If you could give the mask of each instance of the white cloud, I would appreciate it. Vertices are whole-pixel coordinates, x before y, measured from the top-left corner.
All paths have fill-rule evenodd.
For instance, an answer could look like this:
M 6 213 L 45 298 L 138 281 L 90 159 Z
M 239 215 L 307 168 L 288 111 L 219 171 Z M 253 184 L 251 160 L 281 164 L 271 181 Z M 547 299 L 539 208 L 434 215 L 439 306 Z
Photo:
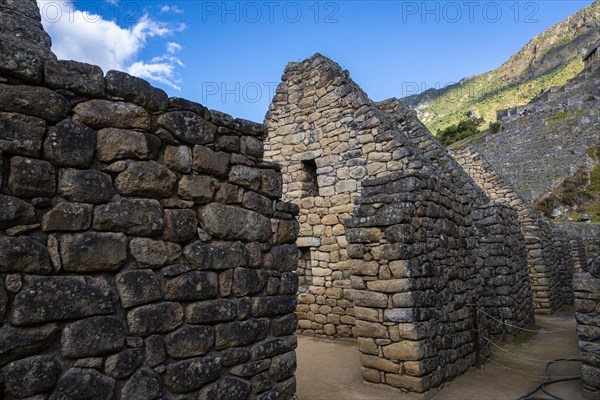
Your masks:
M 184 29 L 186 25 L 182 24 L 175 26 L 152 19 L 148 14 L 144 14 L 136 23 L 127 28 L 121 27 L 114 21 L 104 19 L 100 16 L 76 10 L 73 3 L 56 2 L 61 8 L 62 14 L 60 18 L 51 22 L 43 20 L 44 29 L 50 34 L 53 42 L 52 49 L 59 59 L 70 59 L 98 65 L 106 72 L 111 69 L 125 71 L 133 75 L 168 85 L 179 90 L 180 81 L 175 67 L 184 66 L 181 61 L 171 55 L 181 49 L 180 45 L 171 41 L 166 44 L 167 54 L 155 57 L 156 61 L 151 60 L 147 62 L 140 59 L 140 53 L 146 46 L 149 39 L 154 38 L 167 38 Z
M 163 13 L 171 12 L 173 13 L 180 14 L 184 12 L 184 10 L 175 5 L 173 6 L 165 5 L 161 7 L 160 12 Z
M 173 42 L 168 42 L 166 45 L 166 49 L 169 54 L 174 54 L 178 52 L 182 49 L 182 46 L 180 44 Z

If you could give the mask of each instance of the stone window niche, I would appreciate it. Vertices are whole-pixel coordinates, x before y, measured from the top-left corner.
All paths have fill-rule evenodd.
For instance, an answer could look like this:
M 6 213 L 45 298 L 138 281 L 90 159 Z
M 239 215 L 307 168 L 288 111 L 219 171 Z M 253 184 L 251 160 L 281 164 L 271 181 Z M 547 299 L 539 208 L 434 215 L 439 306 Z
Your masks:
M 317 168 L 316 163 L 314 159 L 308 159 L 301 162 L 302 167 L 300 177 L 302 184 L 302 189 L 303 191 L 302 198 L 313 197 L 318 196 L 319 192 L 317 177 Z
M 312 268 L 311 247 L 299 247 L 298 250 L 299 251 L 297 272 L 300 290 L 304 289 L 304 292 L 312 283 Z

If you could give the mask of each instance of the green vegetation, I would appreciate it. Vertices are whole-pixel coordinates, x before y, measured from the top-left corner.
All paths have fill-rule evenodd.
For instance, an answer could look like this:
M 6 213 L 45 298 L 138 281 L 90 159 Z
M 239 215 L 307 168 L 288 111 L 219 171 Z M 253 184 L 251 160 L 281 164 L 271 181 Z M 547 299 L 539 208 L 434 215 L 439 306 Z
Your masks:
M 442 131 L 461 122 L 469 111 L 476 112 L 488 123 L 496 121 L 496 111 L 528 103 L 537 97 L 541 99 L 549 88 L 561 86 L 581 72 L 584 66 L 581 57 L 581 49 L 586 48 L 597 40 L 600 23 L 597 17 L 600 6 L 600 1 L 594 3 L 536 36 L 532 40 L 500 67 L 492 71 L 464 79 L 458 83 L 438 90 L 427 90 L 421 94 L 407 97 L 403 99 L 406 104 L 417 111 L 420 118 L 431 132 Z
M 453 143 L 479 133 L 479 128 L 483 123 L 483 118 L 468 118 L 470 119 L 465 119 L 454 125 L 449 126 L 443 130 L 438 130 L 436 135 L 438 139 L 443 146 L 447 146 Z

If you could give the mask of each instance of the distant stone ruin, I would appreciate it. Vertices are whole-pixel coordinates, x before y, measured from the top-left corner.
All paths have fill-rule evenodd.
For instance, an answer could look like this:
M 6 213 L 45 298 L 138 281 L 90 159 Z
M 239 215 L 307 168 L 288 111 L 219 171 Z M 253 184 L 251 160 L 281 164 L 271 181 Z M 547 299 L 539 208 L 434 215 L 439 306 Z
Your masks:
M 99 67 L 72 61 L 57 61 L 49 49 L 51 43 L 39 24 L 40 17 L 34 1 L 1 0 L 0 5 L 0 187 L 0 396 L 4 399 L 140 399 L 289 399 L 295 394 L 296 342 L 296 262 L 297 206 L 280 201 L 282 184 L 278 166 L 262 161 L 265 126 L 232 117 L 180 98 L 171 98 L 142 80 L 114 70 L 104 75 Z

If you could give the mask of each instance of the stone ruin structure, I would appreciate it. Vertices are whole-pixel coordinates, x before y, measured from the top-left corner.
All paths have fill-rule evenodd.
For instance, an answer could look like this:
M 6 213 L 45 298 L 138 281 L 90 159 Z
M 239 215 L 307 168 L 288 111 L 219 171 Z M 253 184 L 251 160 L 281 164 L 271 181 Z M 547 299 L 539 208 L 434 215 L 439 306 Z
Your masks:
M 296 332 L 313 336 L 357 338 L 364 380 L 414 392 L 432 392 L 490 354 L 486 340 L 495 335 L 513 335 L 533 323 L 534 312 L 549 312 L 572 301 L 571 270 L 585 265 L 584 258 L 571 257 L 574 239 L 556 236 L 534 215 L 528 214 L 500 183 L 477 178 L 460 157 L 455 162 L 406 106 L 394 99 L 375 104 L 337 64 L 319 54 L 287 67 L 263 125 L 234 118 L 183 99 L 171 98 L 139 78 L 77 62 L 55 60 L 34 0 L 0 0 L 0 172 L 0 387 L 6 399 L 156 399 L 289 400 L 295 395 Z M 592 353 L 596 294 L 578 278 L 578 319 L 592 328 L 578 331 Z M 588 356 L 586 390 L 594 391 L 595 358 Z
M 297 206 L 280 201 L 282 184 L 278 166 L 262 161 L 265 126 L 238 119 L 179 98 L 171 98 L 142 80 L 114 70 L 104 75 L 99 67 L 72 61 L 58 61 L 50 51 L 50 40 L 42 30 L 37 5 L 31 0 L 2 0 L 0 11 L 0 190 L 0 397 L 7 399 L 180 399 L 290 399 L 295 392 L 296 340 L 296 260 Z

